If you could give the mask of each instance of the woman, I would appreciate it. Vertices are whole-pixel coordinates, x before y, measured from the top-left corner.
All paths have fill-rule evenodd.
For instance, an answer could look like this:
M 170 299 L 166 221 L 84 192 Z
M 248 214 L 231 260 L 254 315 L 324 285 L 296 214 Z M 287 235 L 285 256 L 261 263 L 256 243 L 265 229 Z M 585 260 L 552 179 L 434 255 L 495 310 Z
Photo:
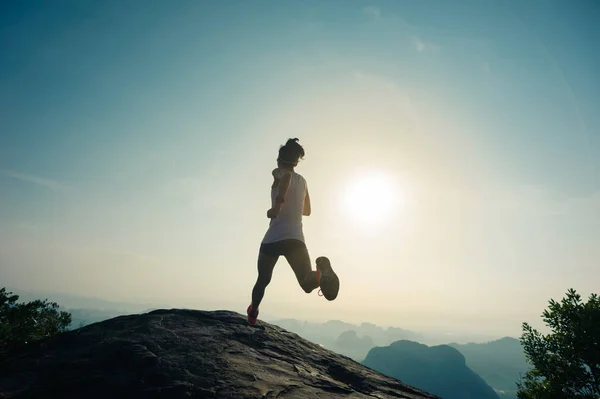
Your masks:
M 271 189 L 271 200 L 272 206 L 267 213 L 267 217 L 271 219 L 268 229 L 261 243 L 258 259 L 258 278 L 252 292 L 252 301 L 247 310 L 249 324 L 255 324 L 259 313 L 259 305 L 263 298 L 266 286 L 270 283 L 274 267 L 281 255 L 285 257 L 295 274 L 299 284 L 306 293 L 310 293 L 319 286 L 324 297 L 330 301 L 336 299 L 339 289 L 339 280 L 332 268 L 329 260 L 325 257 L 316 258 L 316 270 L 312 270 L 310 258 L 305 244 L 302 223 L 302 217 L 311 215 L 311 205 L 306 180 L 293 170 L 305 153 L 297 138 L 287 140 L 285 145 L 280 147 L 277 162 L 277 167 L 272 173 L 274 179 Z

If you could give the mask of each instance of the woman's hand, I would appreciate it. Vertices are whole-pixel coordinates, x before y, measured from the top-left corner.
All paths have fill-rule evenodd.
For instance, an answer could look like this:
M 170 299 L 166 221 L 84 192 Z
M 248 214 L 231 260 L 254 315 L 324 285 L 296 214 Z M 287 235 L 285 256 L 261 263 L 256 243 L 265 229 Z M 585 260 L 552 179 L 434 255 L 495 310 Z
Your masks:
M 276 219 L 280 211 L 280 208 L 276 206 L 272 208 L 267 211 L 267 217 L 270 219 Z

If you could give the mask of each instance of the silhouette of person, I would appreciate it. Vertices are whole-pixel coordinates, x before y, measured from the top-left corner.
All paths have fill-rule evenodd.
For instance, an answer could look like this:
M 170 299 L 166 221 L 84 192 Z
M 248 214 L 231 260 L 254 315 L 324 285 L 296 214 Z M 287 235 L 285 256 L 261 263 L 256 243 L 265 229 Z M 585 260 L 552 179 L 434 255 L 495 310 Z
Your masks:
M 300 286 L 306 293 L 310 293 L 318 287 L 325 298 L 331 301 L 337 297 L 339 289 L 339 280 L 332 268 L 331 263 L 327 257 L 322 256 L 316 259 L 316 270 L 312 270 L 311 262 L 304 238 L 302 222 L 302 217 L 311 215 L 311 203 L 306 180 L 294 170 L 300 160 L 305 154 L 303 147 L 298 143 L 298 138 L 287 140 L 286 145 L 280 146 L 277 162 L 277 167 L 272 173 L 274 179 L 271 188 L 271 207 L 267 212 L 267 216 L 270 220 L 269 226 L 260 246 L 258 258 L 258 277 L 252 291 L 252 300 L 247 310 L 249 324 L 256 324 L 259 312 L 259 306 L 264 296 L 265 289 L 270 282 L 274 268 L 280 256 L 284 256 L 294 272 Z

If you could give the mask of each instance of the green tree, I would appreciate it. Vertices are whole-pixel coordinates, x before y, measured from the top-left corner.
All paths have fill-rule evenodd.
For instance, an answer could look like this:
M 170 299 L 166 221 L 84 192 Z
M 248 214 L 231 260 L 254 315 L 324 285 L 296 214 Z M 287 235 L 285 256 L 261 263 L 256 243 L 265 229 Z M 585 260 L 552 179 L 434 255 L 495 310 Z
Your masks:
M 597 294 L 592 294 L 587 302 L 583 302 L 575 290 L 570 289 L 561 302 L 549 300 L 549 306 L 542 315 L 544 321 L 551 331 L 548 335 L 543 335 L 528 324 L 523 322 L 521 340 L 528 362 L 534 366 L 526 373 L 522 381 L 518 383 L 518 399 L 600 399 L 600 300 Z
M 66 331 L 71 323 L 71 317 L 70 313 L 64 311 L 60 311 L 58 304 L 52 302 L 37 300 L 26 303 L 18 303 L 19 296 L 11 292 L 7 292 L 5 288 L 0 288 L 0 359 L 10 351 L 31 342 L 41 340 L 61 332 Z

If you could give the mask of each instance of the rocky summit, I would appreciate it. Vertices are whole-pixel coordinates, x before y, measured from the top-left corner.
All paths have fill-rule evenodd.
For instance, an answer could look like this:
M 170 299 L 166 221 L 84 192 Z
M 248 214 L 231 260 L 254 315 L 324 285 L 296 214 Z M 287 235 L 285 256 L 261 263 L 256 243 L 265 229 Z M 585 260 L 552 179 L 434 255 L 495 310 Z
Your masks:
M 145 314 L 121 316 L 58 335 L 45 341 L 31 344 L 0 362 L 0 398 L 312 398 L 437 398 L 431 395 L 374 371 L 348 358 L 323 348 L 279 327 L 260 321 L 254 326 L 248 325 L 244 316 L 228 311 L 156 310 Z

